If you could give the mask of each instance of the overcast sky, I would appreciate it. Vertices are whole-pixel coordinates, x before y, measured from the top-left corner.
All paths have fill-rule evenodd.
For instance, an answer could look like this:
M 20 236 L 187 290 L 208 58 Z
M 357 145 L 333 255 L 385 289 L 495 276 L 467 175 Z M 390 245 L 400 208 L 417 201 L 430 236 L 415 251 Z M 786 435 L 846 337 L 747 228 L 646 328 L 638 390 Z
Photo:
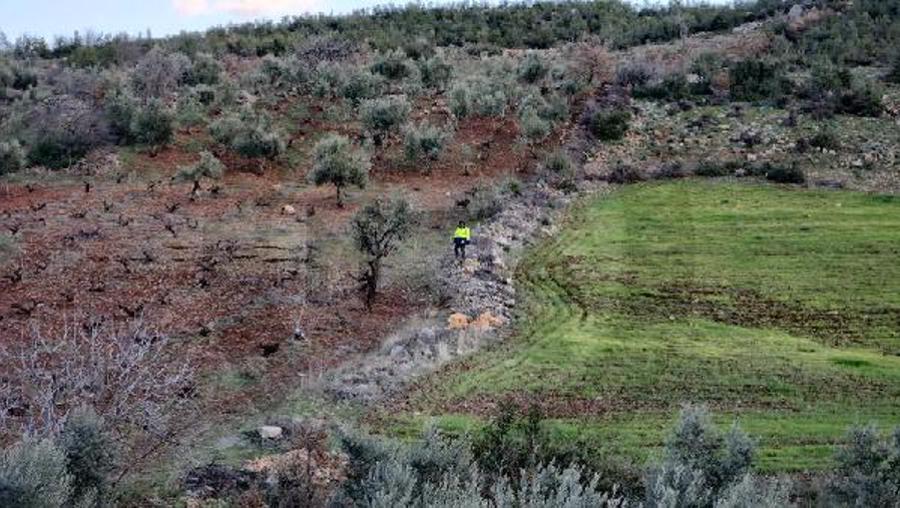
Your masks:
M 169 35 L 183 30 L 192 31 L 218 25 L 264 18 L 279 20 L 282 16 L 315 12 L 332 13 L 347 13 L 355 10 L 390 3 L 383 0 L 0 0 L 0 29 L 11 41 L 23 33 L 42 36 L 50 40 L 55 35 L 70 35 L 76 30 L 83 32 L 88 29 L 105 33 L 127 32 L 133 34 L 150 29 L 154 36 Z M 716 3 L 731 3 L 730 0 L 712 0 Z M 634 0 L 639 4 L 644 0 Z

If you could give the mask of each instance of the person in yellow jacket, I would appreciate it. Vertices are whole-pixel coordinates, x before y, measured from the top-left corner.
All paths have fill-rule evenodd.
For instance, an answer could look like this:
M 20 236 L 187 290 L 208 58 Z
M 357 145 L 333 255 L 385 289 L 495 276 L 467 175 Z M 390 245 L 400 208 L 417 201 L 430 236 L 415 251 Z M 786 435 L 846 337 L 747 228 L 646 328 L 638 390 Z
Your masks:
M 457 259 L 465 259 L 466 255 L 466 247 L 471 239 L 471 233 L 470 228 L 466 225 L 464 221 L 460 221 L 454 233 L 454 254 Z

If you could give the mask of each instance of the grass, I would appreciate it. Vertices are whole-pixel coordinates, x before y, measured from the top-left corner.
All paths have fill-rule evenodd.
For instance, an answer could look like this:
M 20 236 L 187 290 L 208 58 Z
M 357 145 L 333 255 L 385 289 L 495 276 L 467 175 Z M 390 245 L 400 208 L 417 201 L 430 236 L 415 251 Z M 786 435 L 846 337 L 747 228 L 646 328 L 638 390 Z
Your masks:
M 544 404 L 550 411 L 550 427 L 562 440 L 598 443 L 598 449 L 642 462 L 658 447 L 680 403 L 707 402 L 725 423 L 736 419 L 762 442 L 758 467 L 768 471 L 792 471 L 827 467 L 835 445 L 850 425 L 875 421 L 885 425 L 900 425 L 900 336 L 896 325 L 900 312 L 900 202 L 860 193 L 813 191 L 774 186 L 687 181 L 630 186 L 609 197 L 582 204 L 559 236 L 533 250 L 521 264 L 518 277 L 528 303 L 517 336 L 502 347 L 483 353 L 434 377 L 412 399 L 421 419 L 433 415 L 459 429 L 479 403 L 511 396 Z

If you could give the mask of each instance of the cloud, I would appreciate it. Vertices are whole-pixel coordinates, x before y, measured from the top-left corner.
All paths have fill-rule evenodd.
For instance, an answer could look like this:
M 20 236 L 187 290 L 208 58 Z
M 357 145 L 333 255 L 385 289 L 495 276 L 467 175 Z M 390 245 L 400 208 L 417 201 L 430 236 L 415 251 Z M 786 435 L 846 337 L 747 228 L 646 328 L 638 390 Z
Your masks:
M 320 6 L 320 0 L 172 0 L 174 8 L 180 15 L 193 16 L 214 13 L 223 13 L 234 14 L 246 17 L 275 16 L 298 14 L 309 12 Z
M 175 9 L 180 15 L 191 16 L 203 14 L 209 11 L 210 7 L 208 0 L 173 0 L 173 5 Z

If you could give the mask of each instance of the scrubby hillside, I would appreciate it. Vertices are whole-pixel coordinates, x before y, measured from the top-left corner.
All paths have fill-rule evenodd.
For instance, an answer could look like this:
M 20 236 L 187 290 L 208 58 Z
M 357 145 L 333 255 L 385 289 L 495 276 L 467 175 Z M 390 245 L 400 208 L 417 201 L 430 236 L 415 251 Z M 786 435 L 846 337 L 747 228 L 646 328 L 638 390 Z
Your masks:
M 510 506 L 570 502 L 591 506 L 641 500 L 654 507 L 674 498 L 704 506 L 779 505 L 800 496 L 829 503 L 889 506 L 897 487 L 895 444 L 871 429 L 854 432 L 857 446 L 833 461 L 835 447 L 852 424 L 898 425 L 897 209 L 900 96 L 900 2 L 867 0 L 786 2 L 767 0 L 730 7 L 674 6 L 639 9 L 617 2 L 387 8 L 340 17 L 320 16 L 224 27 L 162 39 L 112 37 L 0 40 L 0 437 L 8 449 L 0 460 L 0 504 L 35 506 L 107 503 L 129 506 L 232 503 L 258 506 L 379 505 Z M 702 408 L 689 407 L 665 448 L 661 439 L 683 403 L 709 404 L 720 420 L 738 418 L 760 441 L 761 459 L 753 462 L 753 445 L 741 431 L 719 436 Z M 467 261 L 454 261 L 449 236 L 460 219 L 475 226 Z M 358 429 L 395 437 L 418 433 L 432 416 L 439 426 L 409 448 Z M 798 486 L 758 476 L 803 472 L 816 481 Z M 825 482 L 837 465 L 842 481 Z

